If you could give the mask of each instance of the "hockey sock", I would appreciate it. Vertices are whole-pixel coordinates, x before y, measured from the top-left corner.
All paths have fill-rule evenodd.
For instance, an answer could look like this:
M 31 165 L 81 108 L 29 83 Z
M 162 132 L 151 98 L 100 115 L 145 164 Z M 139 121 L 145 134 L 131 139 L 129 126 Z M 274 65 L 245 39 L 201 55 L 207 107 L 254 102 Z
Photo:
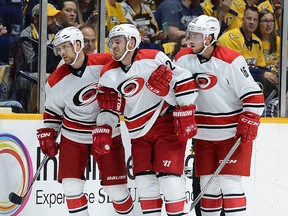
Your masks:
M 124 215 L 128 216 L 133 214 L 131 213 L 133 208 L 133 201 L 131 195 L 129 195 L 125 200 L 121 201 L 114 201 L 112 202 L 115 210 L 119 215 Z

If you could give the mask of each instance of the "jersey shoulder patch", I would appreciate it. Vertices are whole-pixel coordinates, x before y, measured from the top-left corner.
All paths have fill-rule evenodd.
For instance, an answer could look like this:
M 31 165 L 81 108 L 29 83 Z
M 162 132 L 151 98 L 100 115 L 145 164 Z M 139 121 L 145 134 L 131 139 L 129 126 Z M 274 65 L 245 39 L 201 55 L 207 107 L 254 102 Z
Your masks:
M 176 61 L 182 56 L 189 54 L 194 54 L 191 48 L 188 47 L 186 48 L 181 49 L 175 56 L 174 59 Z
M 101 77 L 108 71 L 115 68 L 119 68 L 120 67 L 119 62 L 116 61 L 112 59 L 111 61 L 110 61 L 106 64 L 105 64 L 100 73 L 100 77 Z
M 237 57 L 241 55 L 241 54 L 229 48 L 222 46 L 216 46 L 216 47 L 213 53 L 212 52 L 212 56 L 223 61 L 228 63 L 232 63 Z
M 90 53 L 92 54 L 88 54 L 88 59 L 87 66 L 100 65 L 104 65 L 108 63 L 108 62 L 112 60 L 112 55 L 108 53 Z
M 55 85 L 61 80 L 65 77 L 70 74 L 70 72 L 67 64 L 64 64 L 59 67 L 49 76 L 48 81 L 48 82 L 51 87 L 51 88 Z
M 140 51 L 139 49 L 135 58 L 135 61 L 139 60 L 148 59 L 155 59 L 157 54 L 161 51 L 160 50 L 148 49 L 140 49 Z

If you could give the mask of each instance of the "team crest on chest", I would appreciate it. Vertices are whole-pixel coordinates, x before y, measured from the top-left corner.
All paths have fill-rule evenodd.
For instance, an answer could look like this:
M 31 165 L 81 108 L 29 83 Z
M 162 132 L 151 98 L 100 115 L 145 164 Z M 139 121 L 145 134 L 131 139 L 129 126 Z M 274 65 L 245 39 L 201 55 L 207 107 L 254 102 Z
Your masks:
M 197 81 L 198 87 L 202 90 L 206 90 L 211 88 L 215 86 L 217 82 L 217 77 L 211 74 L 198 74 L 196 78 L 196 83 Z
M 119 85 L 118 90 L 124 97 L 131 97 L 135 95 L 139 92 L 140 92 L 144 85 L 144 79 L 140 77 L 133 77 L 135 78 L 131 78 L 125 81 Z
M 93 83 L 86 86 L 81 89 L 74 95 L 73 100 L 74 104 L 77 106 L 86 106 L 92 103 L 96 100 L 96 89 L 98 84 L 97 83 Z

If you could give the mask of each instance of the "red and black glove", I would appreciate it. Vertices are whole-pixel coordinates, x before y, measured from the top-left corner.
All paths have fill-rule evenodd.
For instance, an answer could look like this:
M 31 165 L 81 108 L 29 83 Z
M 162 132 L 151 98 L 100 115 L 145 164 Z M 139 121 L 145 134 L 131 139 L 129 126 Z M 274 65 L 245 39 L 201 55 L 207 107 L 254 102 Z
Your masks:
M 92 134 L 93 140 L 92 147 L 91 147 L 93 152 L 95 152 L 100 155 L 110 153 L 111 149 L 112 139 L 112 130 L 111 126 L 107 125 L 103 125 L 101 126 L 97 126 L 93 127 Z
M 37 136 L 40 146 L 41 150 L 43 154 L 48 154 L 48 155 L 50 158 L 56 156 L 58 152 L 59 146 L 56 142 L 56 139 L 57 133 L 54 129 L 50 128 L 41 128 L 37 130 Z
M 237 127 L 236 138 L 239 138 L 241 135 L 242 142 L 252 142 L 256 137 L 258 132 L 258 128 L 260 123 L 260 117 L 259 115 L 252 112 L 249 112 L 247 111 L 243 113 L 239 116 L 238 124 Z
M 168 93 L 170 89 L 170 87 L 169 85 L 172 78 L 172 72 L 170 68 L 165 65 L 161 65 L 154 71 L 153 71 L 146 84 L 146 87 L 151 91 L 157 95 L 160 96 L 166 96 Z
M 184 140 L 184 141 L 190 138 L 191 138 L 197 134 L 197 126 L 194 115 L 196 110 L 196 107 L 193 103 L 192 105 L 181 107 L 176 108 L 173 112 L 174 125 L 177 136 L 181 139 L 179 140 Z
M 100 109 L 108 110 L 112 110 L 116 112 L 122 113 L 124 109 L 125 101 L 121 94 L 114 90 L 115 89 L 104 87 L 99 87 L 97 88 L 98 92 L 96 98 L 98 102 Z

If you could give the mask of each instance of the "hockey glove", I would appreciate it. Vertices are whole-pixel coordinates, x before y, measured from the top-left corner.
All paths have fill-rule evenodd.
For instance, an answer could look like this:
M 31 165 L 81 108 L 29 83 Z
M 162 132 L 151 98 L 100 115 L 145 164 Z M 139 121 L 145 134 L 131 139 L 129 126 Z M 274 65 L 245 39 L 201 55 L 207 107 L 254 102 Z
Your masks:
M 41 150 L 43 154 L 48 154 L 48 155 L 50 158 L 56 156 L 58 152 L 59 146 L 56 142 L 56 139 L 57 133 L 54 129 L 50 128 L 41 128 L 37 130 L 37 136 L 40 146 Z
M 191 138 L 197 134 L 197 126 L 194 115 L 196 110 L 196 107 L 193 103 L 192 105 L 181 107 L 176 108 L 173 112 L 174 124 L 174 128 L 175 126 L 176 133 L 180 140 L 184 140 L 184 141 L 190 138 Z
M 98 102 L 100 109 L 108 110 L 112 110 L 116 112 L 122 113 L 124 109 L 124 105 L 125 103 L 124 99 L 121 94 L 114 90 L 115 89 L 104 87 L 99 87 L 97 88 L 98 92 L 96 98 Z
M 154 93 L 159 96 L 166 96 L 168 93 L 170 89 L 170 87 L 169 85 L 172 78 L 172 71 L 165 65 L 161 65 L 153 72 L 152 73 L 147 82 L 146 85 L 147 88 Z
M 242 113 L 239 118 L 237 127 L 236 138 L 242 137 L 242 142 L 248 142 L 252 141 L 256 138 L 258 131 L 258 127 L 260 123 L 260 116 L 252 112 L 247 112 L 249 111 Z
M 93 127 L 92 133 L 93 141 L 92 147 L 92 151 L 97 153 L 101 155 L 104 154 L 110 153 L 111 149 L 112 139 L 112 128 L 108 125 L 103 125 L 101 126 L 97 126 Z

